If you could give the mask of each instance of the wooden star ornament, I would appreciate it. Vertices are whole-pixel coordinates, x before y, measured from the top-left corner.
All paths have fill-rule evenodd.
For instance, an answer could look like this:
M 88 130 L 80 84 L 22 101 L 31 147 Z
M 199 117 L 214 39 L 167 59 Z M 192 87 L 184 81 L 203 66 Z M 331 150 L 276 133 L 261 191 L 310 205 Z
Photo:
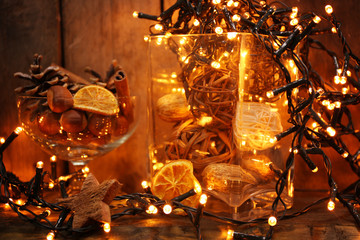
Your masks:
M 122 185 L 118 181 L 114 179 L 105 181 L 100 184 L 99 183 L 93 174 L 90 173 L 85 180 L 82 186 L 80 193 L 70 197 L 66 198 L 59 199 L 59 204 L 67 207 L 74 211 L 74 217 L 72 226 L 74 230 L 75 229 L 80 228 L 86 225 L 93 220 L 100 222 L 111 222 L 111 216 L 110 209 L 109 205 L 113 199 L 117 194 L 119 192 Z

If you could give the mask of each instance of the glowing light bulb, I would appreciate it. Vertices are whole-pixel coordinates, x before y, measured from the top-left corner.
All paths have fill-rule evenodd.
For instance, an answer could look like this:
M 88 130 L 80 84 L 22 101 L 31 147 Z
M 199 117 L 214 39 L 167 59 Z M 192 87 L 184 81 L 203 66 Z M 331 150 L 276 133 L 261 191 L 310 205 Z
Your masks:
M 327 205 L 327 207 L 329 211 L 333 211 L 335 208 L 335 202 L 331 200 L 330 199 Z
M 323 106 L 328 106 L 330 103 L 330 101 L 328 100 L 323 100 L 322 103 Z
M 38 161 L 36 165 L 36 168 L 42 169 L 44 164 L 42 161 Z
M 186 38 L 184 37 L 180 39 L 179 43 L 182 45 L 184 45 L 186 42 Z
M 153 205 L 149 205 L 149 206 L 146 211 L 146 213 L 151 214 L 157 214 L 158 212 L 158 211 L 157 207 Z
M 167 40 L 169 38 L 173 35 L 169 32 L 166 32 L 164 36 Z
M 329 15 L 333 13 L 333 7 L 330 5 L 326 5 L 325 8 L 326 13 L 329 14 Z
M 144 41 L 147 42 L 149 41 L 149 37 L 148 36 L 144 36 Z
M 277 218 L 274 216 L 270 216 L 268 219 L 268 224 L 271 226 L 275 226 L 277 223 Z
M 333 104 L 330 104 L 327 106 L 328 110 L 334 110 L 335 106 L 335 104 L 331 103 Z
M 277 141 L 277 138 L 275 137 L 271 138 L 270 138 L 269 142 L 273 144 L 274 143 Z
M 348 77 L 351 77 L 351 72 L 352 71 L 348 70 L 347 69 L 346 74 Z
M 297 13 L 291 13 L 290 16 L 291 19 L 293 19 L 297 17 Z
M 318 167 L 317 167 L 313 169 L 312 172 L 314 173 L 318 172 Z
M 200 197 L 199 203 L 203 205 L 205 205 L 207 201 L 207 197 L 208 198 L 206 194 L 202 194 Z
M 341 102 L 339 101 L 337 101 L 334 103 L 336 108 L 341 108 Z
M 170 214 L 172 211 L 172 206 L 169 204 L 165 204 L 163 207 L 163 212 L 166 214 Z
M 48 233 L 46 239 L 49 240 L 53 240 L 55 236 L 55 233 L 56 232 L 52 231 Z
M 226 240 L 233 240 L 234 230 L 229 229 L 227 232 L 227 236 Z
M 171 78 L 177 78 L 177 76 L 176 72 L 174 72 L 171 74 Z
M 244 15 L 245 18 L 248 19 L 250 18 L 250 13 L 249 12 L 245 12 Z
M 227 3 L 227 6 L 230 7 L 234 4 L 233 0 L 229 0 Z
M 344 152 L 341 156 L 344 158 L 346 158 L 350 155 L 349 154 L 348 152 Z
M 290 25 L 293 26 L 297 25 L 299 22 L 297 18 L 295 18 L 290 21 Z
M 211 66 L 216 69 L 218 69 L 222 66 L 221 65 L 219 62 L 215 61 L 212 61 L 214 62 L 211 62 Z
M 199 26 L 200 24 L 199 20 L 197 19 L 195 19 L 193 23 L 194 26 Z
M 18 136 L 23 130 L 23 128 L 22 127 L 17 127 L 14 131 Z
M 89 173 L 90 171 L 89 167 L 85 166 L 86 167 L 82 168 L 82 171 L 85 175 L 85 173 Z
M 232 17 L 232 21 L 235 22 L 239 22 L 241 19 L 240 15 L 236 14 L 235 13 Z
M 299 7 L 293 7 L 292 9 L 292 13 L 296 13 L 297 14 L 299 9 L 297 8 Z
M 53 182 L 49 182 L 49 187 L 48 185 L 49 189 L 53 189 L 54 187 L 54 183 Z
M 337 31 L 336 27 L 332 27 L 331 29 L 332 33 L 337 33 Z
M 336 84 L 340 84 L 340 78 L 337 74 L 335 77 L 334 75 L 334 83 Z
M 103 229 L 105 233 L 109 233 L 111 231 L 111 227 L 110 224 L 106 222 L 105 224 L 104 222 Z
M 50 161 L 52 162 L 56 162 L 56 157 L 57 156 L 53 155 L 50 157 Z
M 141 185 L 143 188 L 144 189 L 148 188 L 149 186 L 148 182 L 145 180 L 141 182 Z
M 164 30 L 163 29 L 163 25 L 159 24 L 155 24 L 155 27 L 154 25 L 155 30 L 160 31 Z
M 298 7 L 294 7 L 290 10 L 292 11 L 290 15 L 291 20 L 292 19 L 296 18 L 297 15 L 299 11 Z
M 294 149 L 293 153 L 294 151 L 294 154 L 298 154 L 298 149 Z
M 137 11 L 134 11 L 132 15 L 133 15 L 134 18 L 138 18 L 138 14 L 139 15 Z
M 215 6 L 216 5 L 221 3 L 221 0 L 212 0 L 212 2 Z
M 315 16 L 313 19 L 313 22 L 317 24 L 321 22 L 321 18 L 319 16 Z
M 195 183 L 194 189 L 195 193 L 200 194 L 202 191 L 201 185 L 196 182 Z
M 228 32 L 227 34 L 227 38 L 230 40 L 235 39 L 237 35 L 237 33 L 235 32 Z
M 273 91 L 268 91 L 266 94 L 267 97 L 269 98 L 273 98 L 274 96 L 274 95 Z
M 332 137 L 336 135 L 336 132 L 334 128 L 330 126 L 326 128 L 326 130 L 330 137 L 331 136 Z
M 219 26 L 215 28 L 215 33 L 218 34 L 222 34 L 223 33 L 223 29 Z
M 342 88 L 342 94 L 347 94 L 349 90 L 349 89 L 345 87 L 346 88 Z
M 234 7 L 238 7 L 240 3 L 238 2 L 234 2 Z
M 344 83 L 345 85 L 347 81 L 347 77 L 345 76 L 341 76 L 340 79 L 340 84 L 344 85 Z
M 5 142 L 5 138 L 3 137 L 0 138 L 0 143 L 3 144 Z

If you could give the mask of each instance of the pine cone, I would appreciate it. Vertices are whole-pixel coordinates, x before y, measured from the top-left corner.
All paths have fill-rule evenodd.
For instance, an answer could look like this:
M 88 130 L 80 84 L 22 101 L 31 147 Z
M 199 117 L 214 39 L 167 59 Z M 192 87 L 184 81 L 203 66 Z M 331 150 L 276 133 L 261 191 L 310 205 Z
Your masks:
M 68 88 L 70 92 L 74 93 L 84 85 L 77 83 L 69 82 L 69 76 L 65 73 L 61 71 L 59 67 L 55 66 L 48 66 L 43 72 L 41 65 L 42 55 L 34 54 L 34 60 L 30 67 L 30 74 L 27 74 L 19 72 L 15 73 L 14 76 L 20 79 L 22 79 L 30 82 L 30 85 L 24 86 L 19 87 L 15 89 L 15 93 L 31 96 L 45 97 L 49 88 L 55 85 L 59 85 Z

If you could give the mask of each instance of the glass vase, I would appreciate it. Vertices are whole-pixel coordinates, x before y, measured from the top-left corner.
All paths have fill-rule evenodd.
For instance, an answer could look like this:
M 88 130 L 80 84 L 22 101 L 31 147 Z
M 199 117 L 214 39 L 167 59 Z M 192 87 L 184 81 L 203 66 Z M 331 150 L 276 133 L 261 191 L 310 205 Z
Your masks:
M 276 196 L 275 185 L 284 169 L 291 142 L 291 135 L 277 141 L 275 136 L 289 128 L 287 108 L 287 96 L 282 94 L 269 98 L 266 93 L 285 84 L 285 77 L 279 66 L 258 39 L 249 33 L 227 33 L 225 34 L 208 34 L 153 36 L 149 38 L 150 81 L 148 91 L 149 135 L 149 157 L 151 176 L 155 175 L 166 163 L 184 158 L 193 162 L 194 173 L 205 191 L 222 204 L 215 204 L 210 210 L 217 212 L 231 212 L 233 218 L 242 219 L 252 219 L 268 214 Z M 293 205 L 293 166 L 291 166 L 287 178 L 287 182 L 281 197 L 288 209 Z M 284 56 L 283 65 L 290 69 L 291 81 L 296 79 L 297 71 L 294 62 Z

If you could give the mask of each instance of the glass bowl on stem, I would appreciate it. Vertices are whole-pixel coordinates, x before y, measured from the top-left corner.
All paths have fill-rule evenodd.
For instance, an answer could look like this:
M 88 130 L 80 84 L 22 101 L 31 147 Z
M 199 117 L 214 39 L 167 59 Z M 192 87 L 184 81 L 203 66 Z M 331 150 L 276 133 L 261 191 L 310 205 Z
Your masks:
M 120 108 L 120 112 L 114 115 L 101 115 L 86 111 L 75 110 L 73 109 L 67 111 L 74 111 L 83 115 L 83 129 L 71 132 L 65 131 L 61 124 L 61 118 L 63 113 L 53 113 L 48 106 L 46 97 L 39 97 L 20 95 L 17 98 L 17 105 L 19 121 L 26 134 L 46 152 L 52 155 L 55 155 L 57 159 L 65 160 L 71 162 L 75 170 L 73 178 L 69 188 L 69 192 L 74 193 L 78 192 L 81 188 L 84 178 L 83 170 L 89 161 L 106 154 L 126 142 L 129 137 L 133 134 L 138 124 L 139 96 L 121 97 L 117 97 Z

